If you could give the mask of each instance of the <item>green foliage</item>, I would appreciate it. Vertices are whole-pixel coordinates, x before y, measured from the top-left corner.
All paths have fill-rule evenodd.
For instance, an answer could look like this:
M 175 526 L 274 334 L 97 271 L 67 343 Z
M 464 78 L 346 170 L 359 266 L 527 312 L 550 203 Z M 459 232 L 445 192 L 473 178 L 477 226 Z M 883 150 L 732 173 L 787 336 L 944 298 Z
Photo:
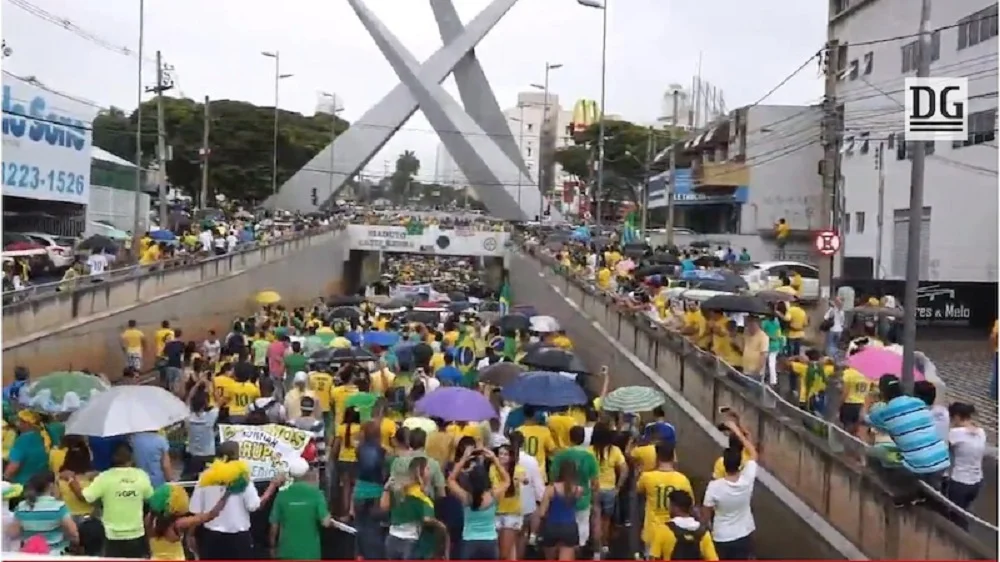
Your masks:
M 646 177 L 648 157 L 670 144 L 670 131 L 649 128 L 626 121 L 605 121 L 604 199 L 636 201 Z M 577 176 L 590 185 L 596 181 L 595 164 L 599 134 L 599 124 L 594 124 L 577 136 L 576 145 L 557 150 L 555 158 L 564 170 Z M 650 166 L 649 173 L 655 173 L 662 170 Z M 652 151 L 648 144 L 652 134 Z
M 274 109 L 234 100 L 210 101 L 210 134 L 209 193 L 222 194 L 228 198 L 249 203 L 261 201 L 271 193 Z M 204 118 L 204 105 L 193 100 L 181 98 L 164 98 L 165 127 L 167 144 L 172 147 L 172 159 L 167 162 L 167 177 L 171 185 L 192 196 L 200 190 L 201 179 L 199 150 L 202 145 Z M 280 110 L 278 120 L 278 185 L 304 166 L 331 141 L 332 116 L 321 114 L 310 117 L 294 112 Z M 126 113 L 117 107 L 97 116 L 93 123 L 94 145 L 130 161 L 134 161 L 137 112 Z M 157 137 L 155 99 L 144 103 L 142 109 L 142 139 L 143 163 L 146 167 L 155 160 Z M 348 128 L 348 122 L 337 118 L 335 127 L 338 136 Z
M 397 157 L 395 166 L 395 170 L 390 178 L 390 187 L 393 197 L 399 200 L 403 200 L 408 199 L 420 192 L 414 188 L 414 177 L 418 174 L 420 167 L 420 162 L 413 151 L 406 150 Z

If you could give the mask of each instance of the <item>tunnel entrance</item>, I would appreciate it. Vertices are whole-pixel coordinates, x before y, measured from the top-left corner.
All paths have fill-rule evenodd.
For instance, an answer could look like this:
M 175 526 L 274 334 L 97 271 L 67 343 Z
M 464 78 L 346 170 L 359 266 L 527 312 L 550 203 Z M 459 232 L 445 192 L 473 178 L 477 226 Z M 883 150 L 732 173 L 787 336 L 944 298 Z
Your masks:
M 484 283 L 491 291 L 499 292 L 505 278 L 505 272 L 510 264 L 507 256 L 456 256 L 452 255 L 438 256 L 428 253 L 419 253 L 407 252 L 399 253 L 363 250 L 350 250 L 348 259 L 345 263 L 343 280 L 346 292 L 350 294 L 363 294 L 366 286 L 378 281 L 383 271 L 386 258 L 390 256 L 399 256 L 414 255 L 426 258 L 457 259 L 465 259 L 471 268 L 485 272 L 482 279 Z

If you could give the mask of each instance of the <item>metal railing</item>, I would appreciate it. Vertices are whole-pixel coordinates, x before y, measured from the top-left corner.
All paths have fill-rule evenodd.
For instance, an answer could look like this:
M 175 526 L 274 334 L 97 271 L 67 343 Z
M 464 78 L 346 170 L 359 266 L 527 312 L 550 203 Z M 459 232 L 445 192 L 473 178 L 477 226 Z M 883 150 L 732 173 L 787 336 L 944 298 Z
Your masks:
M 614 302 L 613 295 L 601 290 L 592 281 L 567 275 L 553 256 L 536 248 L 533 254 L 543 264 L 551 267 L 550 279 L 557 278 L 565 283 L 566 295 L 571 294 L 570 285 L 601 301 L 619 316 L 620 326 L 625 322 L 631 323 L 633 328 L 647 332 L 650 342 L 655 338 L 677 354 L 681 363 L 725 378 L 737 384 L 785 423 L 800 425 L 824 441 L 828 453 L 847 459 L 864 471 L 874 475 L 873 447 L 845 430 L 838 425 L 802 409 L 759 380 L 745 375 L 715 355 L 699 348 L 678 332 L 655 322 L 650 317 L 622 309 Z M 973 538 L 993 548 L 997 543 L 998 526 L 956 505 L 940 492 L 922 481 L 918 481 L 919 488 L 943 511 Z M 638 338 L 633 336 L 632 347 L 638 357 L 644 357 Z M 983 462 L 996 462 L 994 458 L 986 458 Z M 620 343 L 626 344 L 625 340 L 619 339 Z
M 289 235 L 262 242 L 255 241 L 241 244 L 232 251 L 221 255 L 200 253 L 187 255 L 146 265 L 136 264 L 109 270 L 102 274 L 81 276 L 68 280 L 62 280 L 28 286 L 16 291 L 8 291 L 3 294 L 3 303 L 4 307 L 32 300 L 47 298 L 57 292 L 71 293 L 91 287 L 96 283 L 104 283 L 147 275 L 161 271 L 203 264 L 253 250 L 286 242 L 292 240 L 343 228 L 345 223 L 338 222 L 324 227 L 294 232 Z

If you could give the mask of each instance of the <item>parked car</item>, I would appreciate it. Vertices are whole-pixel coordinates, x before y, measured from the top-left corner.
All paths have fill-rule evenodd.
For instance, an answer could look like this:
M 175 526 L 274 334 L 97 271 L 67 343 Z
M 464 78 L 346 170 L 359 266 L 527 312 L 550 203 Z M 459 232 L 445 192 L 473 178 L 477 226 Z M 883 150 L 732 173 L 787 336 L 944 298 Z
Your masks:
M 44 247 L 53 266 L 56 270 L 61 270 L 70 266 L 74 260 L 74 248 L 77 242 L 75 238 L 55 235 L 44 233 L 29 232 L 23 234 Z
M 5 261 L 19 258 L 28 260 L 29 272 L 32 276 L 40 276 L 53 269 L 53 264 L 46 249 L 42 244 L 23 234 L 10 232 L 3 232 L 2 241 L 3 246 L 2 255 Z
M 776 284 L 780 271 L 796 272 L 802 277 L 801 300 L 806 301 L 818 301 L 820 297 L 819 271 L 816 267 L 805 263 L 793 261 L 773 261 L 758 263 L 741 274 L 753 290 L 762 290 L 771 288 Z

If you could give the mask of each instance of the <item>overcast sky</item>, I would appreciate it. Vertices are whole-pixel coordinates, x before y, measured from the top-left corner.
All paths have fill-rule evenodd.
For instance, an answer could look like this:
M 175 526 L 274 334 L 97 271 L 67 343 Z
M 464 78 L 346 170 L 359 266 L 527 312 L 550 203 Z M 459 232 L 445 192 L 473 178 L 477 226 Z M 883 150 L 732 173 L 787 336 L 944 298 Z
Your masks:
M 153 84 L 155 50 L 162 50 L 165 61 L 174 66 L 178 91 L 187 97 L 244 100 L 271 107 L 274 103 L 274 61 L 260 55 L 261 50 L 281 51 L 281 70 L 295 75 L 281 82 L 280 107 L 309 114 L 315 110 L 319 91 L 335 92 L 343 101 L 345 118 L 354 121 L 399 81 L 345 0 L 146 0 L 144 84 Z M 813 0 L 610 0 L 608 46 L 607 111 L 635 121 L 651 121 L 660 115 L 662 95 L 669 83 L 690 84 L 702 55 L 702 77 L 724 90 L 729 109 L 756 101 L 821 47 L 825 38 L 826 4 Z M 2 0 L 2 35 L 14 53 L 4 61 L 4 69 L 19 75 L 33 75 L 49 87 L 105 106 L 136 107 L 137 58 L 100 44 L 138 50 L 139 0 Z M 601 11 L 581 7 L 573 0 L 521 0 L 476 49 L 502 108 L 514 106 L 517 93 L 542 80 L 545 61 L 565 64 L 551 74 L 550 87 L 566 107 L 581 98 L 599 98 Z M 425 60 L 442 44 L 427 0 L 367 0 L 367 4 L 420 60 Z M 415 150 L 423 163 L 421 177 L 433 173 L 437 137 L 419 111 L 366 169 L 381 175 L 384 160 L 392 161 L 404 149 Z M 815 103 L 823 91 L 816 66 L 811 65 L 767 100 L 774 104 Z M 28 2 L 85 32 L 90 40 L 19 7 Z M 485 6 L 488 0 L 453 0 L 466 22 Z M 451 78 L 444 85 L 457 99 L 457 91 Z

